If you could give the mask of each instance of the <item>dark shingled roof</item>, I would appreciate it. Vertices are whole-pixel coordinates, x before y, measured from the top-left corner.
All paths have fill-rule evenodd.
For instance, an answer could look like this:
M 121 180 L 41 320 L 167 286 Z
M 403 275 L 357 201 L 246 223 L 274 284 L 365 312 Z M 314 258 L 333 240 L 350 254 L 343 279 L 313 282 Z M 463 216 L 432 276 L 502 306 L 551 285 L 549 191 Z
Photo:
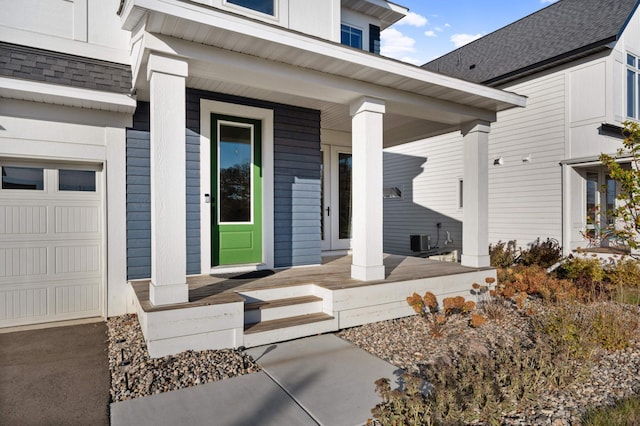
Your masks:
M 526 75 L 605 49 L 607 44 L 618 39 L 638 5 L 638 0 L 561 0 L 547 7 L 424 65 L 425 69 L 477 83 L 483 83 L 496 86 Z

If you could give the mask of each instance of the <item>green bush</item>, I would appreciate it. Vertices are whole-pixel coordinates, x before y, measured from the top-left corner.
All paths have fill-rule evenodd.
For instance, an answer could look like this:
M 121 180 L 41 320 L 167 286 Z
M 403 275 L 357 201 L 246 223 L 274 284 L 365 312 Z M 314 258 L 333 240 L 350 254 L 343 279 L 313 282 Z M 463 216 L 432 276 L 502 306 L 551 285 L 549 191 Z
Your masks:
M 511 266 L 515 264 L 517 257 L 516 241 L 510 241 L 507 243 L 500 241 L 494 245 L 490 244 L 489 247 L 490 262 L 491 266 L 499 268 L 506 268 Z
M 615 406 L 589 411 L 585 416 L 583 422 L 584 426 L 635 426 L 640 424 L 640 396 L 637 395 L 619 402 Z
M 605 276 L 605 271 L 600 260 L 597 258 L 588 258 L 578 257 L 569 260 L 562 264 L 556 271 L 557 275 L 561 278 L 566 279 L 575 280 L 581 277 L 589 278 L 591 281 L 602 282 Z
M 606 279 L 615 286 L 620 287 L 640 287 L 640 261 L 633 259 L 626 259 L 614 263 L 606 272 Z
M 549 238 L 545 241 L 540 241 L 539 237 L 535 242 L 531 243 L 528 249 L 521 251 L 520 255 L 517 260 L 518 263 L 527 266 L 536 265 L 544 268 L 548 268 L 558 262 L 562 257 L 562 248 L 557 240 Z

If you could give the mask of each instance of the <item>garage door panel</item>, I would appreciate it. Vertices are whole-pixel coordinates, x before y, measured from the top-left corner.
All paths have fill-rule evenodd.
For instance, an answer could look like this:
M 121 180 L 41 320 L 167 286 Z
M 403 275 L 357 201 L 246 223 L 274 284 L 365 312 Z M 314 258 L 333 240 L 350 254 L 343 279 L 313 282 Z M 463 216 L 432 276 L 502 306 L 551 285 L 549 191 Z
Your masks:
M 4 206 L 0 207 L 0 235 L 14 235 L 37 234 L 47 234 L 47 208 L 44 206 L 22 206 Z
M 62 207 L 56 207 L 55 212 L 55 232 L 58 234 L 76 234 L 80 233 L 87 234 L 98 234 L 100 229 L 100 211 L 98 206 L 66 206 Z
M 47 275 L 48 270 L 47 265 L 47 247 L 23 247 L 21 248 L 0 248 L 0 278 L 31 277 L 37 277 Z
M 4 291 L 0 291 L 0 321 L 5 321 L 14 324 L 22 323 L 25 321 L 19 321 L 27 319 L 29 322 L 37 318 L 45 318 L 49 315 L 48 304 L 48 288 L 35 287 L 33 288 L 26 288 Z
M 55 167 L 45 168 L 44 185 L 38 190 L 0 188 L 0 327 L 4 327 L 97 316 L 101 316 L 104 302 L 103 196 L 99 185 L 102 176 L 97 173 L 95 185 L 88 189 L 73 181 L 73 177 L 82 174 L 65 169 L 65 185 L 59 184 L 59 173 Z
M 83 312 L 94 312 L 99 315 L 100 288 L 99 285 L 72 285 L 60 286 L 55 288 L 55 315 L 80 313 Z
M 86 244 L 88 245 L 58 246 L 55 249 L 55 274 L 71 274 L 83 272 L 100 272 L 100 247 L 96 244 Z

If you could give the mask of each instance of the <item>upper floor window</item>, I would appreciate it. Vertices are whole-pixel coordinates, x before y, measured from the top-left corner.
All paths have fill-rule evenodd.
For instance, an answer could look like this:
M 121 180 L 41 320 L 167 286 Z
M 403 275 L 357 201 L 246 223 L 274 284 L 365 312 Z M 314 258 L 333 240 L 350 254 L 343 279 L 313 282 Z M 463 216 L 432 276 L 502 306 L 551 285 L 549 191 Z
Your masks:
M 640 84 L 640 58 L 630 54 L 627 54 L 627 98 L 626 113 L 628 117 L 637 119 L 640 118 L 640 98 L 639 94 Z
M 362 49 L 363 43 L 363 34 L 362 30 L 350 26 L 342 23 L 341 28 L 341 44 L 360 49 Z
M 227 0 L 227 3 L 234 4 L 266 14 L 274 16 L 274 0 Z

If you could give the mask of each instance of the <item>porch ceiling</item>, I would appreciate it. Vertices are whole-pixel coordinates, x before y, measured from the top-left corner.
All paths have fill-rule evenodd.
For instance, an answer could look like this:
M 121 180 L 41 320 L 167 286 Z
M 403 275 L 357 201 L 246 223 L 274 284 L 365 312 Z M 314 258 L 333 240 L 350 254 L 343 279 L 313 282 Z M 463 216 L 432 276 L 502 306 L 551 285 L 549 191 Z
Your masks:
M 322 128 L 350 131 L 349 105 L 363 95 L 385 99 L 387 112 L 385 116 L 385 145 L 389 146 L 458 129 L 463 123 L 475 120 L 495 121 L 495 112 L 525 105 L 525 98 L 518 95 L 440 75 L 414 66 L 312 37 L 214 8 L 181 0 L 128 0 L 122 18 L 124 27 L 133 30 L 133 52 L 140 52 L 133 58 L 135 85 L 139 99 L 148 99 L 148 84 L 145 69 L 149 51 L 181 56 L 189 61 L 188 87 L 271 101 L 316 109 L 322 111 Z

